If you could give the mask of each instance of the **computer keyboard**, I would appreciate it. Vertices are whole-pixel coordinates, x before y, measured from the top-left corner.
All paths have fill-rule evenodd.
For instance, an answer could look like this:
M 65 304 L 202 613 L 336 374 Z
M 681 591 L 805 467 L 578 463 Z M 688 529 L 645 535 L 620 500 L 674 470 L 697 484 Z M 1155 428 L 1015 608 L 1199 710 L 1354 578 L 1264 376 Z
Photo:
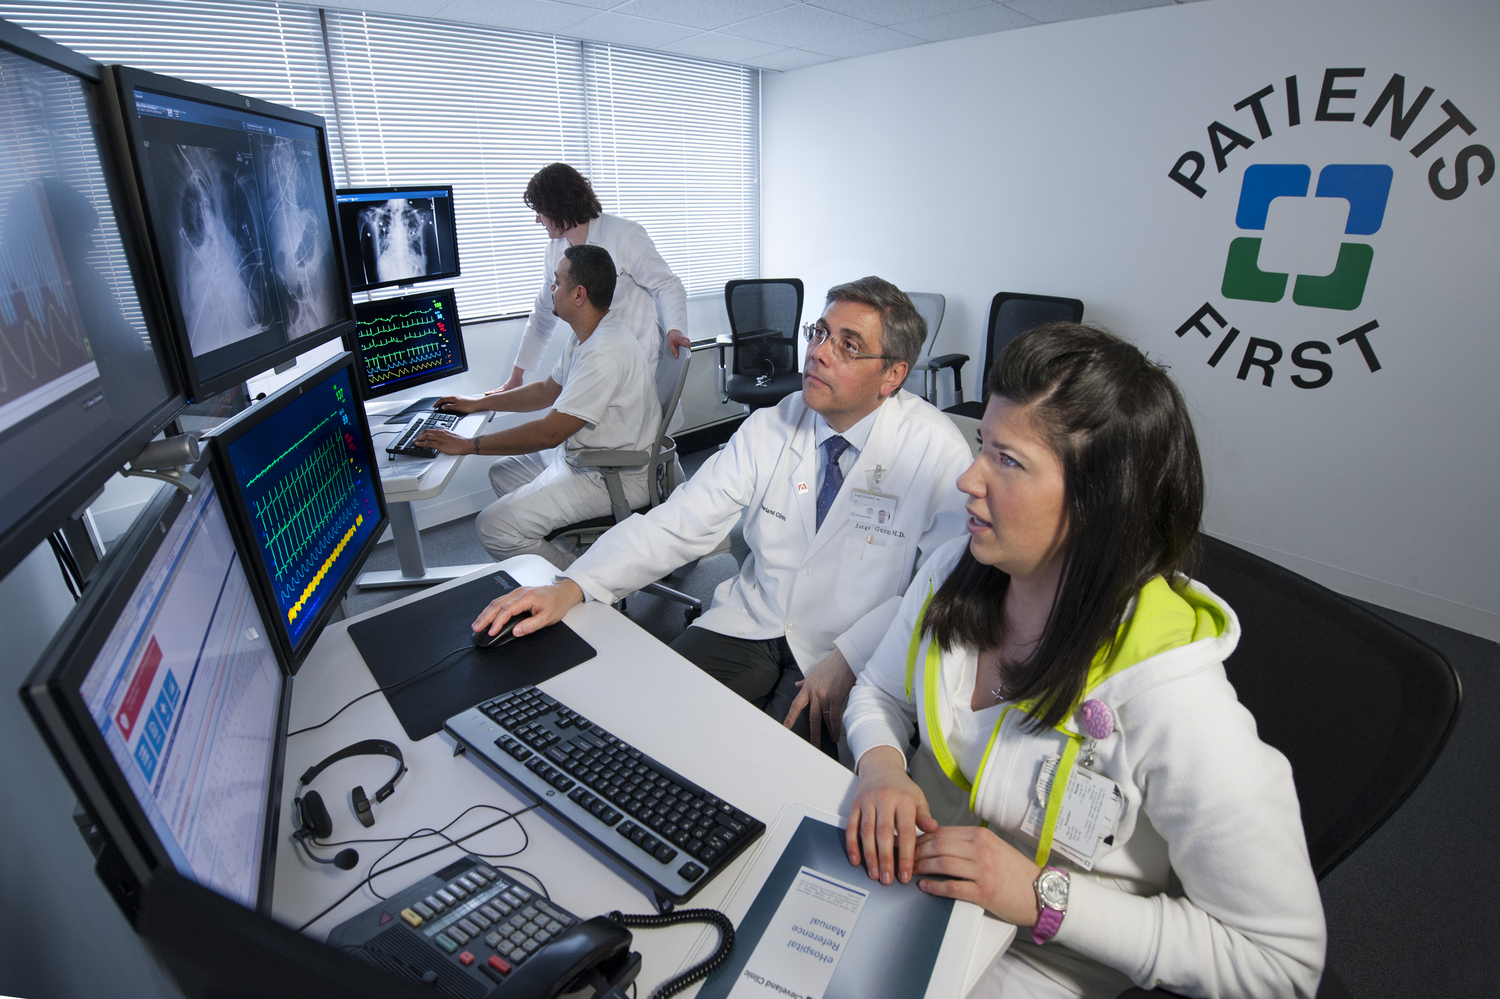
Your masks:
M 339 925 L 330 934 L 327 942 L 403 978 L 426 983 L 451 999 L 476 999 L 491 994 L 532 996 L 550 994 L 559 972 L 558 960 L 549 960 L 549 944 L 571 952 L 579 950 L 578 936 L 615 938 L 619 947 L 629 943 L 628 931 L 602 920 L 583 921 L 470 854 Z M 564 966 L 577 956 L 558 954 Z
M 685 902 L 766 830 L 764 823 L 727 803 L 606 731 L 532 685 L 496 697 L 445 721 L 444 728 L 474 754 L 578 831 L 634 876 L 645 881 L 662 901 Z
M 413 446 L 411 442 L 421 433 L 428 429 L 452 430 L 462 417 L 461 414 L 441 412 L 427 412 L 418 414 L 409 421 L 405 429 L 394 442 L 385 449 L 389 454 L 400 454 L 428 458 L 435 457 L 438 452 L 430 448 Z

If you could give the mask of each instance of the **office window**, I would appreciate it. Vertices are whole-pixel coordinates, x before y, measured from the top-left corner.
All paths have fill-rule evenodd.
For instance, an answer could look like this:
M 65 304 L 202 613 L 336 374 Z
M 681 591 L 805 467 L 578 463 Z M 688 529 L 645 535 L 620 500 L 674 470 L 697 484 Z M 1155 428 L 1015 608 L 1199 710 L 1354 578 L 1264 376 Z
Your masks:
M 327 10 L 330 63 L 345 131 L 343 152 L 351 186 L 453 184 L 462 277 L 454 280 L 459 313 L 465 320 L 528 311 L 542 279 L 544 234 L 520 199 L 528 179 L 541 166 L 560 159 L 582 166 L 587 152 L 578 41 L 386 15 Z
M 605 207 L 645 226 L 662 254 L 686 284 L 689 295 L 720 295 L 727 280 L 758 276 L 758 73 L 750 69 L 592 43 L 584 45 L 585 98 L 589 127 L 590 177 Z
M 0 15 L 103 64 L 118 63 L 294 107 L 328 118 L 330 130 L 336 125 L 317 8 L 291 4 L 250 0 L 242 2 L 162 2 L 151 0 L 32 3 L 0 1 Z
M 0 0 L 0 15 L 104 63 L 121 63 L 308 110 L 327 119 L 335 180 L 342 186 L 440 183 L 454 185 L 462 276 L 454 281 L 461 315 L 470 320 L 528 312 L 541 281 L 544 234 L 520 199 L 528 179 L 546 163 L 565 160 L 591 178 L 606 210 L 644 225 L 691 295 L 719 296 L 727 279 L 759 276 L 759 79 L 757 70 L 575 40 L 387 14 L 338 10 L 263 0 L 218 3 L 213 0 L 55 0 L 49 3 Z

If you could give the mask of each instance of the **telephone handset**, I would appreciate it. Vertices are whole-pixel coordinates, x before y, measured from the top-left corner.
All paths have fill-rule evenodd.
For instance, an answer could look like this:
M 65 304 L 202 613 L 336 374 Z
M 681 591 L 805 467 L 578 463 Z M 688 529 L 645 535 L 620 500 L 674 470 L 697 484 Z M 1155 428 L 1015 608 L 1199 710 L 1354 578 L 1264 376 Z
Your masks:
M 623 996 L 625 987 L 635 979 L 641 967 L 641 955 L 630 950 L 632 935 L 629 930 L 605 916 L 598 916 L 573 926 L 554 938 L 531 959 L 515 970 L 495 993 L 496 999 L 550 999 L 561 994 L 592 986 L 597 999 L 617 994 Z

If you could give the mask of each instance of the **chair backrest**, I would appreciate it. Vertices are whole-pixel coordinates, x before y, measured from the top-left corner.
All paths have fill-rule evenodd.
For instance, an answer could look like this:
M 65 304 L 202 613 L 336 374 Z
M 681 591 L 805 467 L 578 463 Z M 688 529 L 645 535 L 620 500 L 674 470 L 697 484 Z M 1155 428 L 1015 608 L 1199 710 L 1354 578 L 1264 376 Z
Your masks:
M 754 376 L 762 374 L 762 360 L 770 359 L 777 375 L 797 370 L 797 338 L 804 299 L 803 283 L 797 278 L 775 279 L 743 279 L 726 282 L 725 298 L 732 338 L 734 342 L 732 370 L 738 374 Z
M 658 429 L 650 450 L 649 474 L 652 482 L 650 505 L 654 507 L 667 498 L 676 485 L 672 480 L 671 467 L 676 454 L 676 445 L 668 430 L 684 389 L 691 359 L 691 350 L 685 346 L 679 348 L 678 357 L 673 357 L 669 346 L 663 344 L 655 378 L 655 386 L 662 411 Z
M 980 396 L 994 362 L 1006 345 L 1022 332 L 1047 322 L 1058 321 L 1081 322 L 1084 310 L 1083 303 L 1078 299 L 1005 292 L 1001 292 L 993 297 L 988 322 L 988 333 L 984 368 L 980 374 Z
M 931 354 L 934 348 L 936 336 L 943 320 L 946 302 L 945 296 L 939 293 L 907 292 L 908 296 L 919 313 L 927 323 L 926 353 Z
M 1446 741 L 1460 710 L 1461 692 L 1457 676 L 1442 655 L 1393 624 L 1340 595 L 1267 560 L 1218 539 L 1204 537 L 1204 562 L 1196 576 L 1233 607 L 1244 629 L 1238 647 L 1224 666 L 1241 702 L 1254 714 L 1261 739 L 1284 754 L 1291 763 L 1314 872 L 1321 879 L 1385 822 L 1422 780 Z

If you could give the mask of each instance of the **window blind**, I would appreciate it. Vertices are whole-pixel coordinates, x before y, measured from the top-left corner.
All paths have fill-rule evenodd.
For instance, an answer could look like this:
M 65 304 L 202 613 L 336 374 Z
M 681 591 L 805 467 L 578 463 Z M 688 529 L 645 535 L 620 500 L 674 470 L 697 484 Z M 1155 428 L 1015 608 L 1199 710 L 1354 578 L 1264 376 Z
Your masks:
M 586 133 L 581 86 L 581 45 L 576 41 L 388 15 L 327 10 L 330 64 L 345 128 L 344 147 L 351 186 L 441 184 L 453 185 L 462 276 L 454 280 L 460 315 L 466 320 L 528 311 L 542 281 L 545 233 L 521 200 L 527 181 L 538 168 L 555 160 L 579 163 L 586 158 Z
M 584 45 L 585 100 L 589 126 L 590 179 L 606 208 L 644 226 L 667 262 L 684 281 L 689 295 L 721 295 L 726 280 L 759 276 L 758 72 L 751 69 L 605 45 Z
M 151 0 L 30 3 L 23 0 L 0 1 L 0 15 L 101 63 L 122 64 L 298 108 L 327 118 L 335 166 L 338 170 L 336 124 L 317 8 L 257 0 L 230 3 L 205 0 Z
M 591 178 L 605 208 L 643 225 L 691 295 L 720 295 L 725 280 L 759 275 L 759 72 L 667 54 L 400 15 L 327 9 L 266 0 L 228 3 L 211 0 L 52 0 L 0 0 L 0 15 L 102 62 L 117 62 L 311 111 L 327 120 L 335 180 L 341 186 L 442 183 L 454 185 L 462 276 L 453 282 L 465 320 L 528 312 L 542 282 L 544 234 L 520 199 L 530 175 L 548 162 L 567 161 Z

